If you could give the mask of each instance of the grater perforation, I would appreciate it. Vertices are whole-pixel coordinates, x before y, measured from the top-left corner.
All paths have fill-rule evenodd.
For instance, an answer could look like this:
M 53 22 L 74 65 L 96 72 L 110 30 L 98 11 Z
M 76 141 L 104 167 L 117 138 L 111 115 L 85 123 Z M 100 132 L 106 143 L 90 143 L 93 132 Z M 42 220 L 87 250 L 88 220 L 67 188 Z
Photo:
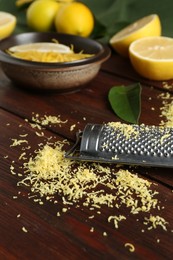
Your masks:
M 173 167 L 173 128 L 168 128 L 160 126 L 132 125 L 122 124 L 118 122 L 103 125 L 95 124 L 87 124 L 83 132 L 78 135 L 78 139 L 77 143 L 70 151 L 66 153 L 66 157 L 79 160 L 90 161 L 105 162 L 134 165 L 158 166 L 167 167 Z M 79 149 L 75 148 L 79 145 Z

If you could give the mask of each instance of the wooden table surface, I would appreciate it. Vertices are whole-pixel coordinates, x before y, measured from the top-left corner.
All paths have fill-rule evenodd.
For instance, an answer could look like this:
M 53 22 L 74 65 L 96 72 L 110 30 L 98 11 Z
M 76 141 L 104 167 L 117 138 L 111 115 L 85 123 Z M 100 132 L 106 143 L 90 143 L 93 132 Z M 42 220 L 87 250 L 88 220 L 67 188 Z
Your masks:
M 160 226 L 149 230 L 143 223 L 144 216 L 148 216 L 144 211 L 136 215 L 130 213 L 130 208 L 125 206 L 112 209 L 103 205 L 100 214 L 95 214 L 91 219 L 91 209 L 82 206 L 82 201 L 80 207 L 71 206 L 69 210 L 57 217 L 57 212 L 62 211 L 63 207 L 61 196 L 57 194 L 58 205 L 46 200 L 42 206 L 29 197 L 30 187 L 16 185 L 24 172 L 22 166 L 25 160 L 19 160 L 22 145 L 11 146 L 13 140 L 26 135 L 30 148 L 27 160 L 39 147 L 40 141 L 45 142 L 46 137 L 52 136 L 56 140 L 68 139 L 72 144 L 75 140 L 75 134 L 78 130 L 82 130 L 87 123 L 106 123 L 112 121 L 121 121 L 111 110 L 107 97 L 109 89 L 113 86 L 132 84 L 139 81 L 142 86 L 142 109 L 140 123 L 160 125 L 160 109 L 163 101 L 158 95 L 167 92 L 171 93 L 171 89 L 167 90 L 163 89 L 163 82 L 153 82 L 139 77 L 132 68 L 128 60 L 122 58 L 113 52 L 111 58 L 103 64 L 102 68 L 97 77 L 84 88 L 77 92 L 60 94 L 55 92 L 44 92 L 40 93 L 26 90 L 16 87 L 0 70 L 0 259 L 102 259 L 172 259 L 173 255 L 173 170 L 168 168 L 151 168 L 137 167 L 134 171 L 140 178 L 149 180 L 152 184 L 151 189 L 159 193 L 154 196 L 158 199 L 161 210 L 153 209 L 147 214 L 158 215 L 167 221 L 167 231 Z M 40 137 L 36 134 L 36 130 L 30 126 L 31 118 L 37 114 L 41 116 L 48 115 L 60 116 L 62 120 L 68 120 L 65 124 L 45 126 L 44 130 L 44 137 Z M 125 215 L 127 220 L 120 222 L 117 229 L 106 217 L 113 213 L 118 216 Z M 73 131 L 69 130 L 72 125 L 76 125 Z M 131 167 L 125 167 L 131 171 Z M 12 174 L 13 170 L 17 174 Z M 134 247 L 132 251 L 130 245 Z M 173 84 L 170 80 L 169 85 Z

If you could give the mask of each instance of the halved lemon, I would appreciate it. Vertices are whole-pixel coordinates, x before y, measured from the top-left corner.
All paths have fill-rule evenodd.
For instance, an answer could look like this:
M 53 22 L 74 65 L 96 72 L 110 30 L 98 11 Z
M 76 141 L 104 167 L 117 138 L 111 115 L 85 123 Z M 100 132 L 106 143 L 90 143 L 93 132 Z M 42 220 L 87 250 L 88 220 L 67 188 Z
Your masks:
M 5 38 L 12 34 L 13 30 L 14 31 L 16 24 L 16 17 L 13 15 L 9 13 L 0 11 L 0 40 Z
M 63 44 L 47 42 L 38 42 L 34 43 L 18 45 L 11 47 L 8 50 L 11 52 L 27 52 L 31 51 L 44 52 L 48 52 L 65 53 L 73 53 L 72 49 L 70 47 Z
M 129 47 L 132 42 L 140 38 L 151 36 L 160 36 L 161 34 L 161 24 L 159 16 L 157 14 L 153 14 L 148 16 L 147 16 L 131 24 L 123 29 L 117 33 L 111 38 L 109 42 L 113 49 L 114 49 L 120 54 L 124 56 L 128 57 L 129 53 L 128 52 Z
M 129 49 L 129 53 L 131 62 L 135 70 L 141 75 L 146 78 L 153 80 L 168 80 L 173 78 L 173 38 L 159 36 L 157 37 L 148 37 L 134 41 L 130 46 Z

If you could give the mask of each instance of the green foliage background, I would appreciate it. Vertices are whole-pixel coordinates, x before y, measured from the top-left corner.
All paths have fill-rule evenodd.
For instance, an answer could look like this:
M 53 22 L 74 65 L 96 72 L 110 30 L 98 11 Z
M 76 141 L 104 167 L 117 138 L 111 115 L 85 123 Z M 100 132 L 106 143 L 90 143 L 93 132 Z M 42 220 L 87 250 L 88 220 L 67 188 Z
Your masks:
M 96 20 L 96 24 L 95 29 L 91 37 L 101 40 L 103 42 L 107 42 L 112 35 L 123 27 L 132 22 L 146 15 L 157 13 L 160 17 L 162 25 L 162 35 L 166 36 L 173 37 L 173 0 L 111 0 L 82 0 L 81 2 L 85 3 L 93 12 L 95 16 Z M 14 33 L 19 33 L 25 31 L 31 31 L 26 25 L 26 19 L 25 15 L 26 11 L 26 6 L 23 8 L 18 8 L 14 5 L 16 0 L 0 0 L 0 11 L 7 11 L 12 13 L 17 16 L 17 27 Z

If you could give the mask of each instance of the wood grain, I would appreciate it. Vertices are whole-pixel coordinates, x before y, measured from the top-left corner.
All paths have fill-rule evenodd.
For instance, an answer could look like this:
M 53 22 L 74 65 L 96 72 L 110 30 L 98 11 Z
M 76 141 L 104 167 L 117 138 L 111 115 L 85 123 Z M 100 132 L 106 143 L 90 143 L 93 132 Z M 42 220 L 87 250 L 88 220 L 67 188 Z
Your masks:
M 93 219 L 88 218 L 92 215 L 91 210 L 80 203 L 79 207 L 74 206 L 57 218 L 57 212 L 62 210 L 63 206 L 60 196 L 58 205 L 45 200 L 43 206 L 28 198 L 29 187 L 18 187 L 17 183 L 22 173 L 22 165 L 23 161 L 19 159 L 21 152 L 21 146 L 11 147 L 13 137 L 18 139 L 21 134 L 26 134 L 31 146 L 27 156 L 31 156 L 38 147 L 40 142 L 45 142 L 51 135 L 54 141 L 68 139 L 72 144 L 75 140 L 76 131 L 83 129 L 86 123 L 101 123 L 121 120 L 113 114 L 108 102 L 107 95 L 110 88 L 117 85 L 128 85 L 140 81 L 142 85 L 142 111 L 140 119 L 140 123 L 159 125 L 160 121 L 160 109 L 162 102 L 158 97 L 164 90 L 161 82 L 151 82 L 139 77 L 134 71 L 128 61 L 121 58 L 113 53 L 111 59 L 106 62 L 96 78 L 84 88 L 76 92 L 59 94 L 55 92 L 37 92 L 24 90 L 15 86 L 0 71 L 0 173 L 0 259 L 118 259 L 172 259 L 173 251 L 172 245 L 173 241 L 173 180 L 172 169 L 138 167 L 133 170 L 140 176 L 153 182 L 152 189 L 158 191 L 157 197 L 161 206 L 165 208 L 159 214 L 169 222 L 168 230 L 164 231 L 161 227 L 148 231 L 143 223 L 144 214 L 132 215 L 128 207 L 122 206 L 118 209 L 105 206 L 101 207 L 101 214 L 96 214 Z M 64 124 L 60 125 L 45 126 L 44 137 L 38 137 L 30 124 L 34 114 L 45 115 L 60 115 L 62 120 L 69 120 Z M 106 220 L 110 214 L 127 216 L 126 221 L 121 223 L 118 229 Z M 132 243 L 135 247 L 135 251 L 131 253 L 125 243 Z M 10 165 L 14 165 L 18 174 L 14 175 L 10 173 Z M 71 132 L 70 127 L 75 124 L 75 129 Z M 158 214 L 157 210 L 152 210 L 151 214 Z M 23 226 L 28 232 L 22 231 Z M 94 232 L 90 231 L 94 226 Z

